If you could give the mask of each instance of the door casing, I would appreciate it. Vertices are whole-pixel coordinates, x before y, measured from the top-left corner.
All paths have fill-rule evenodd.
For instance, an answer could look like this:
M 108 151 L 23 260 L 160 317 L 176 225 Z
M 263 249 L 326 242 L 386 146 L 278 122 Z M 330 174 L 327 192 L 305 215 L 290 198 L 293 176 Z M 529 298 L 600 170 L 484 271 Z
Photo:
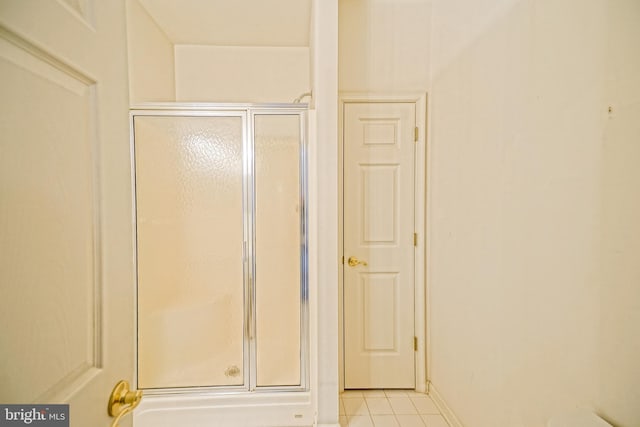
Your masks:
M 388 94 L 380 93 L 349 93 L 345 92 L 339 94 L 339 111 L 338 166 L 339 170 L 338 197 L 339 218 L 338 222 L 339 240 L 339 302 L 338 306 L 339 314 L 338 332 L 339 346 L 339 387 L 342 392 L 345 386 L 344 339 L 344 265 L 341 261 L 344 256 L 343 191 L 344 169 L 344 115 L 345 105 L 351 103 L 415 103 L 416 119 L 416 126 L 418 130 L 418 140 L 416 144 L 414 200 L 415 231 L 418 237 L 415 252 L 415 281 L 414 302 L 415 306 L 414 315 L 415 334 L 418 339 L 418 343 L 415 360 L 415 377 L 416 391 L 424 392 L 428 391 L 427 351 L 429 347 L 429 340 L 427 324 L 426 248 L 428 240 L 426 235 L 427 231 L 426 209 L 427 191 L 426 167 L 427 163 L 427 131 L 426 127 L 427 107 L 427 93 Z

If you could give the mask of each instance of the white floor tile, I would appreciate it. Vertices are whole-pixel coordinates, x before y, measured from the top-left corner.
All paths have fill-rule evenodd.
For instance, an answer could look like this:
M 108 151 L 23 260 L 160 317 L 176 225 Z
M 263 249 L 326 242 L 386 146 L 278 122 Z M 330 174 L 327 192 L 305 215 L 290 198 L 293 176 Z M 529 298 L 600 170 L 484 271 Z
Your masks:
M 364 416 L 361 415 L 357 416 L 352 416 L 348 417 L 349 424 L 349 427 L 374 427 L 374 425 L 371 419 L 368 415 Z
M 386 397 L 386 395 L 384 391 L 382 390 L 362 390 L 362 393 L 364 397 Z
M 372 415 L 372 419 L 375 427 L 400 427 L 394 415 Z
M 339 395 L 340 427 L 448 427 L 446 421 L 440 414 L 432 399 L 426 394 L 416 392 L 412 390 L 348 390 Z
M 423 397 L 427 396 L 427 393 L 420 392 L 413 390 L 407 390 L 406 393 L 409 397 Z
M 408 396 L 407 392 L 409 392 L 407 390 L 395 389 L 385 389 L 384 391 L 387 397 L 404 397 Z
M 399 423 L 400 427 L 425 427 L 425 424 L 420 416 L 421 415 L 409 414 L 405 415 L 395 415 Z
M 344 390 L 346 391 L 342 392 L 340 396 L 345 399 L 348 398 L 359 397 L 363 397 L 363 395 L 362 391 L 358 390 Z
M 417 410 L 411 401 L 408 397 L 388 397 L 389 403 L 390 403 L 395 414 L 418 414 Z
M 383 397 L 379 398 L 380 397 L 366 397 L 365 400 L 371 415 L 381 415 L 388 414 L 393 415 L 394 413 L 391 407 L 387 398 Z
M 426 427 L 449 427 L 448 423 L 445 420 L 441 415 L 428 414 L 426 415 L 421 415 L 422 418 L 426 425 Z
M 412 402 L 416 408 L 419 414 L 440 414 L 439 410 L 431 399 L 432 398 L 426 397 L 412 397 L 410 398 Z
M 349 398 L 343 399 L 344 408 L 346 416 L 359 415 L 369 415 L 368 409 L 366 405 L 365 401 L 363 397 L 355 397 L 353 398 Z

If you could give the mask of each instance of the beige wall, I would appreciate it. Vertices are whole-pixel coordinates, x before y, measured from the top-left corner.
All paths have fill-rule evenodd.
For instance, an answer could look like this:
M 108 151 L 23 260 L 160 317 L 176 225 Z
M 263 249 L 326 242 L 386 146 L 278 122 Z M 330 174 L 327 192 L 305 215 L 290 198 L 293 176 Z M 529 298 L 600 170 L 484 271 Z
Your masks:
M 635 0 L 605 1 L 553 0 L 435 0 L 433 9 L 430 182 L 429 216 L 431 229 L 429 274 L 431 347 L 430 377 L 434 385 L 466 427 L 542 426 L 554 413 L 579 407 L 590 408 L 617 426 L 637 426 L 640 422 L 640 262 L 640 143 L 640 49 L 640 4 Z
M 339 90 L 347 92 L 426 92 L 429 82 L 429 52 L 431 0 L 340 0 L 339 8 Z
M 302 94 L 310 90 L 310 55 L 308 47 L 273 47 L 192 45 L 174 44 L 137 0 L 128 0 L 127 5 L 130 93 L 131 103 L 166 101 L 201 102 L 291 102 Z
M 176 95 L 178 101 L 237 102 L 291 102 L 302 94 L 310 90 L 310 68 L 309 47 L 235 47 L 192 45 L 177 45 L 175 49 L 176 65 Z
M 311 42 L 314 98 L 309 121 L 309 172 L 308 176 L 309 226 L 309 300 L 311 340 L 310 351 L 312 370 L 312 398 L 317 404 L 317 426 L 336 426 L 339 420 L 338 399 L 338 267 L 336 261 L 338 257 L 338 155 L 337 151 L 338 117 L 338 0 L 313 0 Z
M 137 0 L 127 0 L 127 18 L 129 73 L 129 82 L 130 102 L 133 104 L 141 102 L 158 101 L 175 101 L 174 68 L 174 49 L 172 43 Z

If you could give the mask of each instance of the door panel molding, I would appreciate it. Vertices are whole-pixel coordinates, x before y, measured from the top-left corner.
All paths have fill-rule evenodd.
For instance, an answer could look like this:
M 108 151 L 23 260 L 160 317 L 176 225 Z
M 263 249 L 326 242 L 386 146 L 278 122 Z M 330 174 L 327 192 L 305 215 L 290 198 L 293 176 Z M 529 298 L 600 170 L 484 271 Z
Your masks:
M 12 304 L 8 311 L 19 310 L 16 316 L 34 318 L 44 313 L 51 316 L 26 338 L 19 329 L 6 337 L 8 346 L 15 359 L 7 365 L 23 373 L 18 384 L 4 400 L 33 401 L 43 402 L 53 399 L 66 399 L 84 382 L 95 376 L 102 363 L 102 288 L 100 272 L 101 253 L 99 187 L 97 156 L 98 148 L 95 129 L 97 105 L 94 86 L 95 82 L 80 71 L 62 62 L 18 35 L 0 26 L 0 57 L 6 96 L 14 96 L 13 106 L 5 105 L 6 118 L 16 111 L 30 111 L 31 119 L 48 128 L 32 127 L 25 131 L 18 120 L 7 121 L 4 130 L 7 141 L 5 154 L 13 166 L 5 165 L 5 172 L 13 169 L 12 181 L 17 180 L 29 190 L 51 195 L 46 204 L 34 206 L 30 195 L 25 192 L 7 192 L 8 203 L 24 207 L 17 221 L 28 221 L 29 231 L 13 227 L 6 237 L 15 239 L 7 262 L 15 266 L 27 261 L 34 266 L 46 264 L 56 272 L 44 277 L 38 275 L 35 269 L 28 273 L 10 267 L 5 270 L 6 274 L 17 273 L 10 282 L 19 283 L 22 278 L 28 278 L 28 285 L 22 286 L 13 297 L 18 301 L 29 300 L 30 304 Z M 44 351 L 57 370 L 44 364 L 30 365 Z M 44 239 L 58 249 L 49 255 L 38 243 Z M 56 350 L 53 344 L 42 348 L 44 342 L 50 343 L 57 339 L 66 342 L 66 348 Z M 27 149 L 20 148 L 27 136 L 38 142 Z M 77 261 L 73 270 L 68 257 Z M 53 201 L 57 198 L 64 201 L 64 206 Z
M 0 205 L 6 218 L 0 233 L 5 239 L 5 268 L 0 268 L 11 305 L 4 313 L 6 327 L 23 335 L 6 339 L 0 346 L 0 359 L 5 362 L 7 403 L 69 403 L 70 418 L 80 425 L 106 425 L 110 420 L 104 408 L 113 384 L 120 378 L 131 378 L 133 342 L 133 286 L 131 223 L 128 219 L 128 171 L 121 166 L 128 163 L 128 146 L 125 9 L 123 1 L 70 0 L 66 1 L 6 0 L 0 6 L 0 51 L 4 97 L 1 146 L 5 161 L 0 169 L 4 177 Z M 98 25 L 93 26 L 87 21 L 91 16 Z

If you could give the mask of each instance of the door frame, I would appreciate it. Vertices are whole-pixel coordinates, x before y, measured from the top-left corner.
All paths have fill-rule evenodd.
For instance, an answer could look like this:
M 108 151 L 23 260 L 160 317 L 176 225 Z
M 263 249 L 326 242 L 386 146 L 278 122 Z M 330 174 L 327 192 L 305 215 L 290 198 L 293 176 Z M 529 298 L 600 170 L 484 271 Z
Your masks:
M 339 390 L 344 391 L 345 382 L 344 345 L 344 270 L 344 226 L 343 222 L 344 160 L 344 115 L 345 105 L 351 103 L 415 103 L 416 125 L 418 129 L 418 140 L 416 144 L 414 198 L 415 231 L 418 237 L 415 249 L 414 278 L 414 332 L 418 342 L 415 358 L 415 379 L 416 391 L 427 392 L 428 377 L 427 362 L 427 351 L 429 347 L 429 336 L 427 326 L 426 246 L 428 242 L 427 235 L 426 209 L 427 191 L 426 167 L 428 158 L 427 135 L 426 123 L 427 119 L 427 92 L 395 93 L 363 93 L 339 92 L 338 135 L 338 166 L 339 170 L 338 185 L 338 266 L 339 270 L 338 281 L 338 302 Z

